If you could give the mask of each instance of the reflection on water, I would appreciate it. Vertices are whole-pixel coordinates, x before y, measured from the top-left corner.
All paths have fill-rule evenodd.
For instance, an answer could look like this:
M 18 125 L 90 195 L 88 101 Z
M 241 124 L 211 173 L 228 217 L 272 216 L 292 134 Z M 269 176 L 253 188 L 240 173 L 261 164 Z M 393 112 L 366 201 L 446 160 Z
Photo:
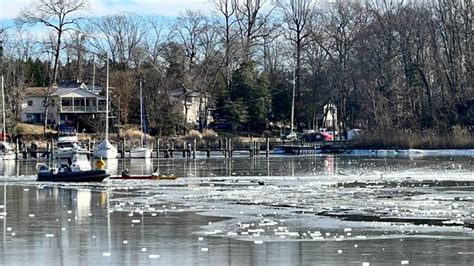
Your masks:
M 409 260 L 410 264 L 425 263 L 443 263 L 471 264 L 473 240 L 463 239 L 440 239 L 436 240 L 419 238 L 392 239 L 341 241 L 281 241 L 256 244 L 252 241 L 239 241 L 234 239 L 192 234 L 205 225 L 218 222 L 221 218 L 210 218 L 189 212 L 145 212 L 141 211 L 151 207 L 145 203 L 134 206 L 134 212 L 109 211 L 107 206 L 108 192 L 60 187 L 29 187 L 7 186 L 7 204 L 8 216 L 3 218 L 3 238 L 0 260 L 2 265 L 30 264 L 53 265 L 93 265 L 114 264 L 141 265 L 145 264 L 184 265 L 200 264 L 223 265 L 248 265 L 253 264 L 280 265 L 340 264 L 354 263 L 360 265 L 364 262 L 392 264 L 399 264 L 403 260 Z M 118 202 L 109 202 L 113 206 Z
M 370 178 L 383 176 L 388 178 L 400 176 L 404 178 L 420 176 L 427 177 L 433 174 L 441 178 L 448 170 L 451 175 L 470 175 L 474 169 L 472 157 L 431 157 L 411 159 L 407 158 L 383 158 L 326 155 L 322 156 L 312 156 L 272 157 L 268 158 L 260 157 L 237 157 L 229 159 L 219 158 L 202 158 L 194 160 L 181 158 L 167 159 L 152 158 L 148 159 L 116 159 L 106 161 L 107 168 L 112 175 L 119 175 L 127 167 L 131 174 L 150 174 L 155 171 L 165 175 L 173 175 L 181 177 L 220 177 L 243 176 L 281 176 L 316 177 L 320 180 L 325 179 Z M 16 177 L 27 176 L 36 176 L 36 162 L 30 161 L 22 161 L 18 162 L 12 161 L 0 162 L 0 176 Z

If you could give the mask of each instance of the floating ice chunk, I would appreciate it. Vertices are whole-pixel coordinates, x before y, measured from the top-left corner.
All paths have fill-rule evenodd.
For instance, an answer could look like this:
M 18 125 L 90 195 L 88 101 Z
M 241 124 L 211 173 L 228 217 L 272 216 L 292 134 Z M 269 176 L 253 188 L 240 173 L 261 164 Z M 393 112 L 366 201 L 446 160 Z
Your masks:
M 408 265 L 409 264 L 409 260 L 402 260 L 401 263 L 401 265 Z
M 368 262 L 364 262 L 363 261 L 362 266 L 370 266 L 370 263 Z
M 342 254 L 344 252 L 341 250 L 336 251 L 339 253 L 337 254 Z
M 259 240 L 255 240 L 254 243 L 255 244 L 263 244 L 263 241 Z
M 28 216 L 31 218 L 35 217 L 35 214 L 29 214 Z
M 199 241 L 203 241 L 203 237 L 199 237 L 198 240 Z
M 92 216 L 94 214 L 90 213 L 89 212 L 88 216 Z
M 142 253 L 143 252 L 146 252 L 147 250 L 147 248 L 141 248 Z
M 54 237 L 54 234 L 45 234 L 45 237 L 50 238 L 50 237 Z
M 128 244 L 128 241 L 127 240 L 123 240 L 123 244 L 126 244 L 124 245 Z
M 110 257 L 111 255 L 111 253 L 109 252 L 103 252 L 102 255 L 106 257 Z
M 249 229 L 248 232 L 251 233 L 262 233 L 266 231 L 263 229 Z
M 137 224 L 135 223 L 140 223 L 140 220 L 138 219 L 134 219 L 133 218 L 132 223 Z
M 208 251 L 208 248 L 201 248 L 201 251 L 206 252 Z
M 149 254 L 148 258 L 151 259 L 158 259 L 160 256 L 161 255 L 153 254 Z
M 239 235 L 235 232 L 228 232 L 227 235 L 230 236 L 236 236 Z
M 72 213 L 72 210 L 68 210 L 67 213 L 70 214 Z
M 262 221 L 260 224 L 259 222 L 259 226 L 273 226 L 277 225 L 277 222 L 269 220 L 266 220 Z
M 358 246 L 359 245 L 355 244 L 354 247 L 357 248 Z
M 25 188 L 24 191 L 27 192 L 31 190 L 29 188 Z
M 352 228 L 344 228 L 344 232 L 351 232 L 352 230 Z
M 12 231 L 11 236 L 15 236 L 16 234 L 17 233 L 13 232 Z
M 62 231 L 66 231 L 66 228 L 64 227 L 61 228 Z

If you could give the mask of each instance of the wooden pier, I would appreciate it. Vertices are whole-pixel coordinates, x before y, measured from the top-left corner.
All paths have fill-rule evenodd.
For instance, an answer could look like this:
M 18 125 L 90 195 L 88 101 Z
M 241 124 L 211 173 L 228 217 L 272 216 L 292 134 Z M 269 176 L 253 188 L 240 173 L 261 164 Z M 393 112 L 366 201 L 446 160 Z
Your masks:
M 191 141 L 176 139 L 156 139 L 152 146 L 152 157 L 157 158 L 174 158 L 178 157 L 187 158 L 195 158 L 197 156 L 210 158 L 212 156 L 222 156 L 225 158 L 232 158 L 237 153 L 240 155 L 247 155 L 251 157 L 258 156 L 262 156 L 269 157 L 271 151 L 275 149 L 279 150 L 282 154 L 301 155 L 306 155 L 320 153 L 340 153 L 347 150 L 347 145 L 343 142 L 335 142 L 299 143 L 290 142 L 272 141 L 268 138 L 262 139 L 256 139 L 243 142 L 228 138 L 216 140 L 214 143 L 208 142 L 192 140 Z M 54 159 L 55 142 L 51 141 L 47 145 L 41 149 L 31 145 L 20 150 L 16 148 L 17 159 Z M 123 139 L 118 143 L 119 155 L 122 158 L 129 158 L 132 147 L 128 145 L 128 140 Z M 97 142 L 88 140 L 81 142 L 81 146 L 92 152 L 95 148 Z

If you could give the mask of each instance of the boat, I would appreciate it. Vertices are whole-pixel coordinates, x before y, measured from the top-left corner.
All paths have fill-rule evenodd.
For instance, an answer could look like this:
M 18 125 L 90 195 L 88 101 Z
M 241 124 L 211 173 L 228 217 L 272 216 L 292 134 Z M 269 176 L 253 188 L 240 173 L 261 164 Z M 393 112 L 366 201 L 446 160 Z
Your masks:
M 105 139 L 101 142 L 98 145 L 93 155 L 97 158 L 113 159 L 117 158 L 118 152 L 117 148 L 108 140 L 109 122 L 109 59 L 107 56 L 107 66 L 106 70 L 107 74 L 106 83 L 106 111 L 105 126 L 106 124 L 105 131 Z
M 45 163 L 41 163 L 37 165 L 38 174 L 37 177 L 37 181 L 62 182 L 100 182 L 111 175 L 109 173 L 107 170 L 97 169 L 96 170 L 92 169 L 90 162 L 88 158 L 88 151 L 75 150 L 72 154 L 70 158 L 68 158 L 67 163 L 62 161 L 55 167 L 48 167 Z
M 142 83 L 140 80 L 140 113 L 141 127 L 140 129 L 144 137 L 143 136 L 141 141 L 142 145 L 141 147 L 134 147 L 130 152 L 130 158 L 149 158 L 151 157 L 152 149 L 146 146 L 146 124 L 144 120 L 144 113 L 143 98 L 142 87 Z
M 0 144 L 0 160 L 14 160 L 16 157 L 16 155 L 13 147 L 9 143 L 5 141 L 1 141 Z
M 87 150 L 81 147 L 79 143 L 78 136 L 77 136 L 75 127 L 64 125 L 59 125 L 58 136 L 57 148 L 54 152 L 54 158 L 57 160 L 66 160 L 71 157 L 75 152 L 82 151 L 87 152 Z
M 4 105 L 5 107 L 4 90 L 4 78 L 2 74 L 1 78 L 1 82 L 2 104 L 2 126 L 1 139 L 2 137 L 0 144 L 0 160 L 12 160 L 16 159 L 16 155 L 14 150 L 13 148 L 7 140 L 8 140 L 8 136 L 6 133 L 6 119 L 5 110 Z

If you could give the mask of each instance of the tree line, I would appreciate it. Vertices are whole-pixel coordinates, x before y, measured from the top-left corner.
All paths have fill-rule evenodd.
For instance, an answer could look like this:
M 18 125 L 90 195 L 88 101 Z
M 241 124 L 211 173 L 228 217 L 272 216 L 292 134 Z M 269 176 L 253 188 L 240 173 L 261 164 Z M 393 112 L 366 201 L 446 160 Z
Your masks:
M 109 56 L 111 67 L 110 81 L 113 107 L 121 125 L 138 121 L 138 83 L 143 80 L 147 118 L 151 132 L 158 135 L 175 135 L 195 126 L 201 129 L 208 127 L 207 114 L 211 113 L 216 120 L 228 122 L 234 130 L 257 132 L 278 127 L 289 127 L 293 88 L 295 92 L 295 126 L 298 130 L 319 128 L 323 114 L 323 106 L 330 103 L 336 106 L 340 129 L 358 128 L 384 130 L 430 130 L 447 131 L 455 125 L 473 127 L 474 117 L 472 0 L 424 0 L 420 1 L 382 0 L 313 1 L 309 0 L 213 0 L 214 11 L 206 13 L 187 10 L 175 18 L 168 19 L 155 15 L 143 15 L 126 12 L 100 17 L 87 17 L 87 0 L 38 0 L 18 13 L 15 26 L 2 28 L 0 35 L 2 43 L 2 73 L 6 76 L 7 102 L 12 121 L 19 120 L 24 89 L 28 86 L 46 86 L 67 79 L 74 79 L 105 84 L 105 62 Z M 192 101 L 199 103 L 200 118 L 197 125 L 187 124 L 188 105 L 182 106 L 179 101 Z

